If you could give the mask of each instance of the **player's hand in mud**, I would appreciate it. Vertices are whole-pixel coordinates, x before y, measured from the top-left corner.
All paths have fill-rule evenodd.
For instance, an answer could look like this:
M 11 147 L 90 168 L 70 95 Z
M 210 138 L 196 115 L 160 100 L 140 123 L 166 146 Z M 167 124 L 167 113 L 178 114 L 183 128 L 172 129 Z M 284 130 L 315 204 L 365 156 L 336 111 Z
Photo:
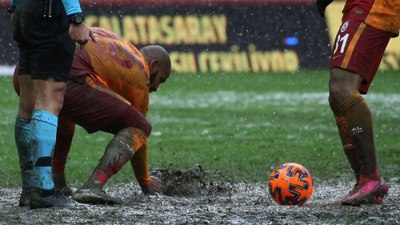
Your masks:
M 140 184 L 141 187 L 144 194 L 148 194 L 153 195 L 157 193 L 162 193 L 162 181 L 159 179 L 155 177 L 151 176 L 151 180 L 149 185 L 144 185 Z

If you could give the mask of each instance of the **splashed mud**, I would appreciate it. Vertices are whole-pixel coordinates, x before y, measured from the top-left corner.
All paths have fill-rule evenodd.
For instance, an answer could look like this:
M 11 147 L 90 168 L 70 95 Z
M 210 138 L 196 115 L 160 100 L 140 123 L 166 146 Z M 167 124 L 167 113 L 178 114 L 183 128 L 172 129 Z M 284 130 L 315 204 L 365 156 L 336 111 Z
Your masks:
M 206 196 L 210 197 L 219 194 L 230 194 L 233 189 L 234 189 L 227 178 L 226 178 L 220 173 L 210 173 L 204 170 L 201 165 L 196 165 L 188 170 L 184 171 L 173 169 L 159 169 L 152 172 L 151 171 L 151 175 L 156 177 L 162 180 L 163 184 L 163 194 L 167 196 L 196 197 Z
M 382 205 L 366 205 L 358 207 L 336 205 L 332 203 L 349 190 L 349 184 L 329 184 L 317 181 L 313 196 L 307 205 L 301 207 L 293 206 L 279 206 L 270 198 L 266 188 L 266 183 L 232 183 L 220 174 L 212 174 L 206 171 L 200 166 L 196 166 L 189 170 L 185 171 L 170 169 L 154 170 L 151 175 L 161 178 L 164 183 L 164 195 L 145 196 L 141 192 L 139 186 L 135 183 L 122 184 L 105 188 L 107 192 L 112 195 L 122 197 L 124 204 L 116 206 L 82 205 L 74 209 L 41 209 L 31 210 L 27 208 L 21 208 L 17 206 L 20 192 L 20 188 L 0 188 L 0 224 L 400 224 L 400 181 L 396 179 L 389 180 L 390 186 L 389 195 Z

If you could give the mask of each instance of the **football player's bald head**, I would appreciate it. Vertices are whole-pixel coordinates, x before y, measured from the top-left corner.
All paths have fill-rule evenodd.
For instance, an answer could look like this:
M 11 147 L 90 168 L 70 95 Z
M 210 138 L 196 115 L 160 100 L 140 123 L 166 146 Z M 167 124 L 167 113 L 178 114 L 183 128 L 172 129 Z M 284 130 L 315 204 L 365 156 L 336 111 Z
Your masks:
M 171 61 L 168 52 L 162 47 L 158 45 L 150 45 L 144 47 L 140 49 L 149 66 L 150 70 L 150 91 L 156 91 L 159 85 L 160 84 L 165 82 L 168 78 L 171 72 Z

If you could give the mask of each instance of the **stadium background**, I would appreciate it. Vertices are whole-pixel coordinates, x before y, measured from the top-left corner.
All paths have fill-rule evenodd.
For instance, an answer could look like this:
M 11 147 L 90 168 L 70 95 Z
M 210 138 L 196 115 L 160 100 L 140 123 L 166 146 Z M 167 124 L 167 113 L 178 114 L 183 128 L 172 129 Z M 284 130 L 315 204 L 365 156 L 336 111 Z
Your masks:
M 210 0 L 150 0 L 134 1 L 102 0 L 82 1 L 87 15 L 87 21 L 112 30 L 140 45 L 148 44 L 150 40 L 162 41 L 173 57 L 175 72 L 188 72 L 172 78 L 152 97 L 149 118 L 153 126 L 152 136 L 149 140 L 149 168 L 188 169 L 198 162 L 208 171 L 221 171 L 226 178 L 235 177 L 240 183 L 223 183 L 229 186 L 227 194 L 217 195 L 214 187 L 204 189 L 204 181 L 198 182 L 208 194 L 197 197 L 150 197 L 141 195 L 140 188 L 132 179 L 132 170 L 127 166 L 109 181 L 106 190 L 110 195 L 125 197 L 124 207 L 94 206 L 87 209 L 33 210 L 17 207 L 20 191 L 19 165 L 14 142 L 14 121 L 18 100 L 12 89 L 11 77 L 0 77 L 0 148 L 2 152 L 0 159 L 0 224 L 372 224 L 400 224 L 400 178 L 398 166 L 400 162 L 399 142 L 400 104 L 398 72 L 383 72 L 374 82 L 373 90 L 366 97 L 374 113 L 377 151 L 382 176 L 391 184 L 390 194 L 382 206 L 342 207 L 331 204 L 351 188 L 353 176 L 341 148 L 334 120 L 327 101 L 327 91 L 329 54 L 332 37 L 340 24 L 342 2 L 335 1 L 327 10 L 327 22 L 317 14 L 313 0 L 292 1 L 286 0 Z M 288 160 L 302 163 L 313 173 L 315 180 L 315 193 L 307 207 L 279 207 L 267 195 L 266 180 L 270 171 L 276 166 Z M 73 187 L 79 187 L 87 178 L 95 166 L 111 136 L 102 132 L 90 135 L 78 128 L 68 163 L 67 176 Z M 17 58 L 15 44 L 11 39 L 10 18 L 6 11 L 10 0 L 0 0 L 0 74 L 11 74 Z M 381 70 L 399 70 L 399 38 L 395 38 L 390 44 L 381 65 Z M 251 56 L 255 62 L 248 67 L 238 67 L 246 64 Z M 218 177 L 211 182 L 217 185 L 224 179 Z M 245 70 L 260 72 L 254 75 Z M 143 28 L 152 31 L 144 34 Z M 160 28 L 166 33 L 159 34 Z
M 119 0 L 115 1 L 99 0 L 95 1 L 81 0 L 86 15 L 86 24 L 93 26 L 97 26 L 112 30 L 139 47 L 149 44 L 159 44 L 164 46 L 171 54 L 174 72 L 178 73 L 259 72 L 263 73 L 276 72 L 293 72 L 302 69 L 316 69 L 327 68 L 331 46 L 338 27 L 340 26 L 341 10 L 345 1 L 336 1 L 327 8 L 326 21 L 318 15 L 315 5 L 315 0 L 202 0 L 198 1 L 186 0 Z M 0 74 L 11 74 L 18 57 L 15 44 L 12 38 L 9 14 L 5 11 L 10 1 L 1 0 L 0 31 Z M 400 63 L 400 39 L 393 39 L 388 47 L 381 65 L 380 70 L 398 70 Z

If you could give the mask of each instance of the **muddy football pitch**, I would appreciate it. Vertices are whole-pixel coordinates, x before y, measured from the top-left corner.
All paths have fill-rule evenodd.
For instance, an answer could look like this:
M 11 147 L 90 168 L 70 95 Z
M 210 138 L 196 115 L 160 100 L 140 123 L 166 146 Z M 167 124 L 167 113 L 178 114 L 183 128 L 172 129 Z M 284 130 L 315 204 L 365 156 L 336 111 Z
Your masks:
M 389 194 L 382 205 L 342 206 L 334 202 L 348 192 L 351 187 L 351 182 L 331 182 L 315 180 L 315 188 L 311 200 L 304 206 L 279 206 L 271 198 L 266 188 L 267 182 L 261 183 L 233 183 L 228 181 L 220 174 L 210 174 L 200 166 L 195 166 L 187 171 L 171 170 L 156 170 L 151 173 L 161 178 L 165 185 L 165 194 L 148 196 L 142 194 L 136 182 L 110 186 L 105 189 L 111 195 L 120 197 L 123 201 L 122 205 L 112 206 L 80 204 L 71 209 L 59 208 L 39 209 L 31 210 L 26 207 L 17 207 L 20 188 L 0 188 L 0 224 L 400 224 L 400 179 L 389 179 L 390 186 Z

